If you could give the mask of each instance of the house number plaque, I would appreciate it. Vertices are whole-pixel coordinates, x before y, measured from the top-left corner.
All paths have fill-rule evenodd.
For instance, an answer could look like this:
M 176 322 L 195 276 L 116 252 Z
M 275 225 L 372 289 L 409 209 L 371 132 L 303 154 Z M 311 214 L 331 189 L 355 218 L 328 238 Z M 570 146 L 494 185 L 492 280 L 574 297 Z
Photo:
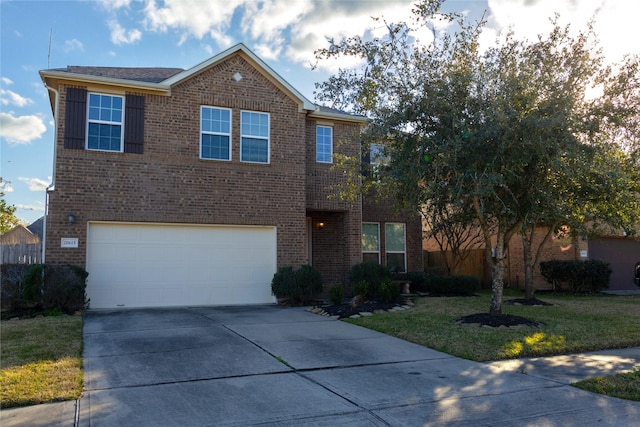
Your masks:
M 61 238 L 61 247 L 64 248 L 78 248 L 78 238 Z

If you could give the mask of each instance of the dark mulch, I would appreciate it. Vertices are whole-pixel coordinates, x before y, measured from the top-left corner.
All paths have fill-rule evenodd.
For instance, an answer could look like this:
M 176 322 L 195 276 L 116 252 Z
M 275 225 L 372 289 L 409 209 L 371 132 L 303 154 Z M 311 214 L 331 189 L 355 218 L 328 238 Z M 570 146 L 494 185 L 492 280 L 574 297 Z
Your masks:
M 387 303 L 371 300 L 372 301 L 367 301 L 361 305 L 353 306 L 349 303 L 345 303 L 334 305 L 323 305 L 318 307 L 323 309 L 328 314 L 331 316 L 339 316 L 339 318 L 347 318 L 353 315 L 362 313 L 363 312 L 373 312 L 376 310 L 387 310 L 399 305 L 395 303 Z
M 496 316 L 485 313 L 479 313 L 462 317 L 456 320 L 456 323 L 462 324 L 495 327 L 493 328 L 502 327 L 520 327 L 524 326 L 534 328 L 539 328 L 543 326 L 542 323 L 529 319 L 518 316 L 504 314 Z
M 512 299 L 510 300 L 504 301 L 504 304 L 515 305 L 539 306 L 552 306 L 553 304 L 540 300 L 534 297 L 529 299 L 525 298 Z

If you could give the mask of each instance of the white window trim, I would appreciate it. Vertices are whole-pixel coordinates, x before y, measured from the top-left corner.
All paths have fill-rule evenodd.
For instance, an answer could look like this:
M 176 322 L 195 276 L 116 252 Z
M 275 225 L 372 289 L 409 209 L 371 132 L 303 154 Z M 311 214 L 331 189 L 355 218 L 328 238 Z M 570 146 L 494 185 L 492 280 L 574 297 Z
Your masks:
M 406 246 L 407 242 L 406 237 L 406 223 L 388 222 L 385 225 L 385 255 L 387 254 L 400 253 L 404 254 L 404 268 L 403 272 L 407 272 L 407 255 Z M 386 245 L 387 247 L 387 234 L 386 225 L 393 225 L 398 224 L 403 226 L 403 251 L 395 251 L 387 250 Z M 387 264 L 386 257 L 385 258 L 385 264 Z
M 259 111 L 245 110 L 241 110 L 240 113 L 240 162 L 244 163 L 263 164 L 270 164 L 270 140 L 271 126 L 270 113 L 266 112 Z M 242 131 L 242 113 L 252 113 L 265 114 L 268 120 L 267 125 L 267 134 L 268 134 L 266 138 L 260 136 L 250 135 L 245 135 Z M 242 159 L 243 153 L 243 137 L 258 139 L 266 139 L 267 143 L 267 161 L 265 162 L 250 161 Z
M 332 126 L 324 125 L 317 125 L 316 128 L 316 163 L 332 164 L 333 162 L 333 143 L 334 135 L 333 128 Z M 318 160 L 318 147 L 317 132 L 318 128 L 326 128 L 331 130 L 330 141 L 330 146 L 329 161 Z
M 85 150 L 115 153 L 124 153 L 124 140 L 125 118 L 126 104 L 125 106 L 126 97 L 120 94 L 96 92 L 88 92 L 86 100 L 86 116 L 85 139 Z M 118 97 L 122 99 L 122 122 L 117 122 L 98 120 L 93 120 L 89 118 L 90 108 L 90 99 L 91 95 L 98 95 L 103 96 Z M 120 150 L 108 150 L 93 148 L 89 148 L 89 127 L 90 123 L 116 125 L 120 125 Z
M 232 110 L 228 108 L 206 105 L 201 105 L 200 114 L 200 138 L 199 157 L 201 160 L 214 161 L 232 161 L 232 121 L 233 119 Z M 203 134 L 211 135 L 215 135 L 228 136 L 229 138 L 228 148 L 229 155 L 227 159 L 222 159 L 203 157 L 202 154 L 202 146 Z M 204 108 L 212 109 L 225 110 L 229 112 L 229 133 L 218 132 L 204 131 L 202 129 L 202 116 Z
M 376 253 L 378 257 L 378 262 L 380 265 L 381 257 L 381 243 L 380 234 L 381 230 L 380 223 L 378 222 L 362 222 L 362 225 L 367 224 L 377 225 L 377 234 L 378 250 L 376 251 L 365 251 L 363 247 L 361 250 L 362 254 L 366 254 L 364 253 L 371 254 Z

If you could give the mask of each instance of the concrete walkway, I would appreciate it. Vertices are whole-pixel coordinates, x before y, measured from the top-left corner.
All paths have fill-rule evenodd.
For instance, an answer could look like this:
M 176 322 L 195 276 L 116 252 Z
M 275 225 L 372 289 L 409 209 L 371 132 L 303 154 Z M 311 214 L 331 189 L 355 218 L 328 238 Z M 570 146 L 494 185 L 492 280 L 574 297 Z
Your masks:
M 628 371 L 640 365 L 640 347 L 575 355 L 483 363 L 471 362 L 343 322 L 330 320 L 298 309 L 271 306 L 89 311 L 84 324 L 84 364 L 85 392 L 79 401 L 4 410 L 0 413 L 0 426 L 265 426 L 449 426 L 640 426 L 640 404 L 581 391 L 567 385 L 588 377 Z

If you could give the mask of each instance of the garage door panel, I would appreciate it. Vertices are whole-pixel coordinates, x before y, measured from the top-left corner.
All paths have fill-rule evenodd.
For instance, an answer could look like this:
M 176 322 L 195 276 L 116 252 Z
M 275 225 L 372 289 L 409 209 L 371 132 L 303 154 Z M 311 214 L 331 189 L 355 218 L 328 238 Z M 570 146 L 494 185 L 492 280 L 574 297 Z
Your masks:
M 270 293 L 270 283 L 276 268 L 276 227 L 204 226 L 90 223 L 87 248 L 87 269 L 89 273 L 87 291 L 93 308 L 198 305 L 264 303 L 272 303 L 276 300 Z

